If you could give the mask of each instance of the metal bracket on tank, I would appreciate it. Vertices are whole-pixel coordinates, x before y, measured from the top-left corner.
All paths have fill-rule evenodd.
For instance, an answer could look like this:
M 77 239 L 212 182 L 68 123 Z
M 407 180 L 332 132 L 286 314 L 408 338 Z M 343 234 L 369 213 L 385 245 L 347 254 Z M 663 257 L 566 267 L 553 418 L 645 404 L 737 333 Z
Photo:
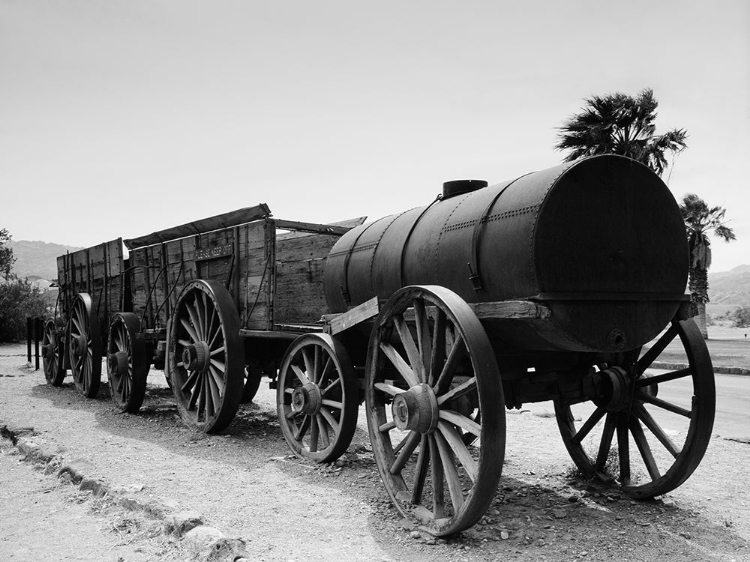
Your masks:
M 469 279 L 475 292 L 480 292 L 483 288 L 481 280 L 478 256 L 479 236 L 482 226 L 486 221 L 487 217 L 497 201 L 504 192 L 514 183 L 524 177 L 535 172 L 530 172 L 512 180 L 493 197 L 481 214 L 475 224 L 472 236 L 471 253 L 471 262 L 467 264 L 469 269 Z

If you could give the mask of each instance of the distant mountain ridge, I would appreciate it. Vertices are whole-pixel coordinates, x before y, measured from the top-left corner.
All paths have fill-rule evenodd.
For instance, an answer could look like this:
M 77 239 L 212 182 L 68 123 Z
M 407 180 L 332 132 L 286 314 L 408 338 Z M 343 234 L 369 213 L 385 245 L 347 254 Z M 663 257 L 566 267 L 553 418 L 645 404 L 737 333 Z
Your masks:
M 37 278 L 52 280 L 57 278 L 57 264 L 56 260 L 58 256 L 81 249 L 80 247 L 76 247 L 40 241 L 31 241 L 21 240 L 19 241 L 10 241 L 9 246 L 12 250 L 16 260 L 13 266 L 13 273 L 22 278 L 28 278 L 33 281 Z
M 750 265 L 740 265 L 727 272 L 708 273 L 710 303 L 717 305 L 750 306 Z

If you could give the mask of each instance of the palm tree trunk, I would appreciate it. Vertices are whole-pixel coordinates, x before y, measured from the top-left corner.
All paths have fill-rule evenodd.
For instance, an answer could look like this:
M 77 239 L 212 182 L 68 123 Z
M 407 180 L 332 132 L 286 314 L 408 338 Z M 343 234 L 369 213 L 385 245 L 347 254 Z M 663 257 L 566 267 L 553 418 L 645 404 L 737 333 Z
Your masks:
M 703 337 L 706 341 L 708 338 L 706 315 L 706 306 L 704 302 L 695 302 L 697 314 L 694 319 Z
M 708 292 L 708 282 L 707 278 L 708 274 L 707 270 L 703 268 L 691 268 L 689 270 L 689 289 L 691 293 L 691 298 L 696 307 L 697 313 L 695 320 L 704 339 L 708 339 L 708 335 L 706 323 L 706 308 L 705 304 L 709 301 Z

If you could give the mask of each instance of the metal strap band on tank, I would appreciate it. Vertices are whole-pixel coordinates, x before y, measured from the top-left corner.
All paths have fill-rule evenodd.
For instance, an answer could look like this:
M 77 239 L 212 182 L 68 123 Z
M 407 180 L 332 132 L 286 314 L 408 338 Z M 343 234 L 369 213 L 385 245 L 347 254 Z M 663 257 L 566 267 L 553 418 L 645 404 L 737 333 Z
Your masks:
M 418 217 L 412 224 L 406 237 L 401 247 L 401 254 L 399 264 L 399 286 L 404 288 L 405 282 L 403 273 L 404 269 L 404 258 L 407 246 L 411 236 L 417 225 L 430 208 L 436 203 L 442 199 L 442 195 L 439 194 L 427 207 L 425 207 Z
M 511 181 L 494 196 L 484 210 L 475 224 L 472 235 L 471 252 L 471 261 L 468 265 L 469 269 L 469 278 L 475 292 L 482 290 L 482 286 L 479 268 L 478 256 L 479 236 L 482 226 L 492 208 L 503 193 L 513 184 L 524 177 L 535 172 L 529 172 Z
M 343 280 L 340 285 L 341 293 L 347 306 L 350 306 L 351 300 L 348 288 L 348 268 L 351 255 L 358 241 L 367 230 L 382 219 L 380 219 L 365 226 L 355 239 L 347 250 L 344 261 L 343 274 Z

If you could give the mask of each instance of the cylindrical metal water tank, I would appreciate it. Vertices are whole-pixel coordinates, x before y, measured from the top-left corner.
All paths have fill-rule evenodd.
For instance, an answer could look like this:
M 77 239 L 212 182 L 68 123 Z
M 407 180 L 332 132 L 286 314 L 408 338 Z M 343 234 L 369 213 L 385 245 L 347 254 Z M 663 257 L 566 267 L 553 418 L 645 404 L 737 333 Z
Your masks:
M 375 296 L 385 300 L 403 285 L 432 284 L 448 287 L 470 303 L 512 300 L 534 300 L 549 306 L 552 315 L 543 331 L 530 328 L 499 334 L 501 338 L 529 349 L 592 351 L 617 351 L 641 346 L 655 336 L 674 315 L 687 285 L 688 253 L 684 225 L 676 201 L 662 180 L 646 166 L 624 157 L 605 154 L 529 174 L 495 185 L 437 200 L 431 205 L 396 214 L 356 228 L 341 237 L 328 256 L 324 281 L 326 300 L 331 312 L 342 312 Z

